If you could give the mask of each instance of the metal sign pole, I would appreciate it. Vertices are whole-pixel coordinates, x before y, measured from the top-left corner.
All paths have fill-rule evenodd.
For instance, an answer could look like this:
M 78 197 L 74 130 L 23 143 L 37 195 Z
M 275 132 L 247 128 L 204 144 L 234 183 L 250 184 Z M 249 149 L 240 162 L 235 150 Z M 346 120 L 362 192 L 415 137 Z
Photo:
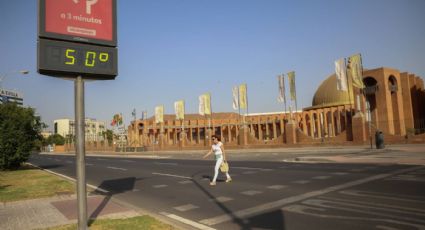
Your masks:
M 76 78 L 74 85 L 75 87 L 75 118 L 76 140 L 76 161 L 77 183 L 77 190 L 78 212 L 78 230 L 87 230 L 87 205 L 86 188 L 85 165 L 85 127 L 84 94 L 84 82 L 81 75 Z

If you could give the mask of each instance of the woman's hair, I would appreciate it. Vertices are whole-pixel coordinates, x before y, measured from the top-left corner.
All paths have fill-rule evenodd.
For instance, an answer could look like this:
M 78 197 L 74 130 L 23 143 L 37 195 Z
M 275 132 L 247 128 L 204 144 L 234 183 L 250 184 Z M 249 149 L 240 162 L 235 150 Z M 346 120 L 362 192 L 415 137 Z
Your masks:
M 221 139 L 219 135 L 213 135 L 210 137 L 215 138 L 219 141 L 221 141 Z

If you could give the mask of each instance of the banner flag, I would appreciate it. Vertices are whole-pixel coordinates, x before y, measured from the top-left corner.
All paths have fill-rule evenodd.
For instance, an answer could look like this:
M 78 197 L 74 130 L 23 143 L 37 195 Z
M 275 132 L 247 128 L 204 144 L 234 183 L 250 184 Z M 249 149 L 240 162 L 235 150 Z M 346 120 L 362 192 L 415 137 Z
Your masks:
M 118 118 L 118 114 L 114 114 L 113 118 L 110 125 L 113 126 L 115 126 L 117 122 Z
M 233 100 L 233 105 L 232 105 L 234 110 L 238 110 L 239 108 L 239 98 L 238 94 L 239 96 L 238 88 L 236 85 L 235 88 L 234 86 L 232 90 Z
M 282 103 L 282 102 L 286 103 L 285 91 L 284 76 L 282 73 L 281 75 L 277 76 L 278 78 L 278 85 L 279 89 L 278 102 Z
M 205 93 L 204 96 L 204 103 L 205 107 L 204 111 L 206 115 L 211 115 L 211 97 L 210 93 Z
M 292 71 L 288 73 L 287 74 L 290 87 L 290 96 L 291 100 L 296 100 L 296 95 L 295 78 L 295 73 L 296 72 Z
M 337 80 L 337 90 L 343 91 L 347 91 L 348 90 L 347 83 L 346 68 L 345 64 L 345 60 L 342 58 L 340 59 L 335 61 L 335 72 Z
M 184 100 L 179 100 L 174 103 L 176 118 L 178 120 L 183 120 L 184 118 L 184 112 L 185 114 L 184 107 Z
M 164 106 L 162 105 L 160 106 L 156 106 L 155 109 L 155 123 L 161 123 L 163 122 Z
M 110 125 L 113 126 L 118 125 L 122 125 L 123 121 L 122 114 L 114 114 L 113 118 Z
M 203 94 L 198 97 L 199 101 L 199 114 L 203 116 L 204 114 L 205 116 L 205 94 Z
M 120 113 L 118 119 L 118 125 L 122 125 L 123 124 L 123 120 L 122 113 Z
M 348 59 L 347 67 L 348 73 L 351 78 L 353 86 L 361 89 L 365 88 L 365 86 L 363 82 L 362 69 L 363 71 L 361 60 L 361 56 L 359 53 L 348 58 Z
M 245 84 L 241 84 L 239 87 L 239 105 L 241 109 L 246 109 L 247 107 L 247 85 Z

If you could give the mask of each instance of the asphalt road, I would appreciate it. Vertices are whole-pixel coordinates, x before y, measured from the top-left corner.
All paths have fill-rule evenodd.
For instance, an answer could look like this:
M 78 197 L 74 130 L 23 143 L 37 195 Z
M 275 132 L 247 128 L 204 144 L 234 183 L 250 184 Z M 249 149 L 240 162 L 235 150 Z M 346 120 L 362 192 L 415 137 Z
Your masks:
M 217 186 L 210 186 L 209 181 L 213 171 L 214 160 L 193 160 L 134 158 L 117 158 L 93 156 L 86 158 L 86 171 L 87 183 L 107 191 L 109 196 L 160 216 L 176 224 L 184 229 L 268 229 L 301 230 L 319 229 L 328 230 L 343 230 L 376 229 L 382 230 L 415 229 L 425 229 L 425 166 L 405 165 L 313 163 L 297 163 L 270 161 L 230 161 L 230 173 L 233 179 L 231 183 L 224 183 L 225 176 L 221 174 Z M 71 156 L 33 155 L 30 162 L 41 167 L 70 177 L 75 178 L 75 158 Z

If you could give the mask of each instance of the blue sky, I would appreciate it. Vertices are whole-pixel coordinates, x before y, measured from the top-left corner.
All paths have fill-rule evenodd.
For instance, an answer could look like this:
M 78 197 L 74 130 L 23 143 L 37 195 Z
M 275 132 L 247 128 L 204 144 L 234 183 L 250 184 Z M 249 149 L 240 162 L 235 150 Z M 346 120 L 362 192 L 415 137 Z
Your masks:
M 198 96 L 206 92 L 211 92 L 213 112 L 232 112 L 232 87 L 246 82 L 248 86 L 249 113 L 283 111 L 283 105 L 277 102 L 277 75 L 295 70 L 298 108 L 310 106 L 313 95 L 320 83 L 334 71 L 334 60 L 361 52 L 364 68 L 391 67 L 425 77 L 425 0 L 362 0 L 356 1 L 324 0 L 320 1 L 310 0 L 287 1 L 277 0 L 118 0 L 118 32 L 119 76 L 113 81 L 95 81 L 86 83 L 86 116 L 109 122 L 114 113 L 123 113 L 127 125 L 131 117 L 131 112 L 135 107 L 140 118 L 140 110 L 147 110 L 150 117 L 156 105 L 165 105 L 165 113 L 174 113 L 173 101 L 184 99 L 186 103 L 186 113 L 196 113 L 198 108 Z M 4 88 L 16 90 L 24 94 L 24 104 L 35 108 L 45 122 L 51 126 L 54 119 L 74 117 L 73 81 L 43 76 L 37 73 L 36 58 L 37 24 L 37 1 L 15 0 L 11 1 L 0 1 L 0 54 L 0 75 L 22 69 L 29 69 L 30 75 L 9 74 L 3 83 Z

